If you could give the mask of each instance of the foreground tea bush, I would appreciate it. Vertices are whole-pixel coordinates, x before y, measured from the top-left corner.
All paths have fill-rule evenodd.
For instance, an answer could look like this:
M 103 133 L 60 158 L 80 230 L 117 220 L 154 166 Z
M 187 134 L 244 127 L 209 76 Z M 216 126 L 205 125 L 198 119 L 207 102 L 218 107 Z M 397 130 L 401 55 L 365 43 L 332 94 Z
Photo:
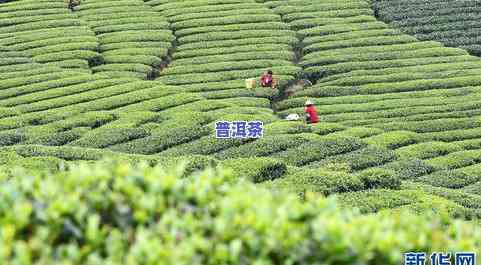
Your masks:
M 9 264 L 260 264 L 400 264 L 403 252 L 414 250 L 423 251 L 481 249 L 481 229 L 461 221 L 443 220 L 432 217 L 411 215 L 405 212 L 364 216 L 338 209 L 334 201 L 308 196 L 304 203 L 294 195 L 270 192 L 245 182 L 232 182 L 232 176 L 226 171 L 205 171 L 188 178 L 182 178 L 179 170 L 165 171 L 159 168 L 133 167 L 126 164 L 101 162 L 91 165 L 73 166 L 71 171 L 52 174 L 38 172 L 20 173 L 11 178 L 0 177 L 0 246 L 0 259 Z

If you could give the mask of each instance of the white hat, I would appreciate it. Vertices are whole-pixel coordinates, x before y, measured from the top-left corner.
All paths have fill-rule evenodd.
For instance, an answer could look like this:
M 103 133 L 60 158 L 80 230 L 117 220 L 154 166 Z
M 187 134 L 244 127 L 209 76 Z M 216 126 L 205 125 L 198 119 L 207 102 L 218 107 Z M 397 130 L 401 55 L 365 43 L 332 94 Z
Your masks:
M 306 105 L 314 105 L 314 104 L 311 100 L 307 100 L 305 104 Z

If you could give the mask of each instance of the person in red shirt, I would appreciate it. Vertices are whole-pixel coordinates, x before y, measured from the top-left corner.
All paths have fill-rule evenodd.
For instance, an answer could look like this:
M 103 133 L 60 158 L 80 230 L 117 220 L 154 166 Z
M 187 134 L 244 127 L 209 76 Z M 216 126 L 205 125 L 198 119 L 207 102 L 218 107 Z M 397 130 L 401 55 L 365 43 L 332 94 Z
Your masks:
M 306 121 L 309 123 L 316 123 L 319 121 L 318 118 L 317 111 L 315 107 L 313 102 L 309 100 L 307 100 L 305 104 Z
M 267 70 L 261 77 L 261 83 L 262 87 L 273 87 L 273 72 L 271 70 Z

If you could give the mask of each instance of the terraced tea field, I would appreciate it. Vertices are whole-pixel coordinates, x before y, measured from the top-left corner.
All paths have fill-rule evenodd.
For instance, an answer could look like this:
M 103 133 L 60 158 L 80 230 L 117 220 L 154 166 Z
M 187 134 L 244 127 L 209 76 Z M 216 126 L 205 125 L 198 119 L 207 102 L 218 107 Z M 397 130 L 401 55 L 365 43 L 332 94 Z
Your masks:
M 481 59 L 477 57 L 476 10 L 466 1 L 443 2 L 402 0 L 379 1 L 295 0 L 264 1 L 244 0 L 118 0 L 84 0 L 71 12 L 63 0 L 19 0 L 0 3 L 0 163 L 11 169 L 14 165 L 57 169 L 78 161 L 95 161 L 107 156 L 172 164 L 187 158 L 189 171 L 212 165 L 233 168 L 236 175 L 273 189 L 285 189 L 298 193 L 312 191 L 325 195 L 336 195 L 343 206 L 360 208 L 363 213 L 406 208 L 418 211 L 447 209 L 451 215 L 469 219 L 481 217 Z M 259 120 L 264 122 L 264 137 L 260 139 L 215 139 L 214 123 L 223 120 Z M 270 68 L 281 81 L 280 95 L 270 89 L 245 89 L 245 79 L 257 77 Z M 314 125 L 282 120 L 289 113 L 303 114 L 304 101 L 315 100 L 321 122 Z M 315 84 L 287 97 L 283 91 L 304 77 Z M 452 10 L 473 10 L 468 16 L 459 16 Z
M 391 23 L 393 26 L 401 28 L 403 32 L 410 34 L 421 40 L 434 40 L 440 42 L 449 47 L 459 47 L 467 50 L 472 54 L 479 56 L 481 51 L 481 41 L 478 36 L 480 28 L 479 13 L 480 8 L 479 1 L 457 1 L 453 0 L 441 1 L 414 1 L 378 0 L 374 2 L 374 8 L 378 11 L 378 15 L 381 20 Z

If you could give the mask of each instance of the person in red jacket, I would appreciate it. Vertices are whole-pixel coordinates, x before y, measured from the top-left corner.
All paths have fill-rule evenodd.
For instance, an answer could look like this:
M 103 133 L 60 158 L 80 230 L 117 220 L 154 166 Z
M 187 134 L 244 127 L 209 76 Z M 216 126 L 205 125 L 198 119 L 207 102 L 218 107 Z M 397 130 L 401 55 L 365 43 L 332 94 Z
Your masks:
M 267 70 L 261 77 L 261 83 L 262 87 L 273 87 L 273 72 L 271 70 Z
M 306 119 L 307 123 L 316 123 L 318 122 L 318 118 L 317 111 L 315 107 L 313 102 L 309 100 L 307 100 L 305 104 L 306 108 L 305 106 Z

